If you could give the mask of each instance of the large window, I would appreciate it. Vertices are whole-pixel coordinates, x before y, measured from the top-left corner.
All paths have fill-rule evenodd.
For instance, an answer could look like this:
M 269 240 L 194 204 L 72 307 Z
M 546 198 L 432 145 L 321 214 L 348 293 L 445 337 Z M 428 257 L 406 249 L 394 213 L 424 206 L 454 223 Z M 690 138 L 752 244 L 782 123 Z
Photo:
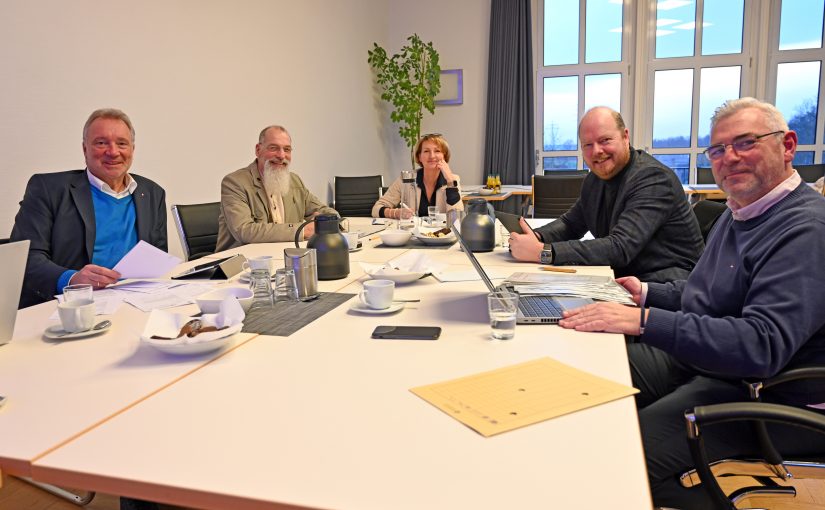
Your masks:
M 638 2 L 615 0 L 539 0 L 543 23 L 542 64 L 538 72 L 538 131 L 541 135 L 539 172 L 584 167 L 576 136 L 577 120 L 591 106 L 606 105 L 621 111 L 631 131 L 631 143 L 646 150 L 671 167 L 684 183 L 695 182 L 695 168 L 710 166 L 702 153 L 709 143 L 711 114 L 724 100 L 749 95 L 775 103 L 801 138 L 796 164 L 822 162 L 825 154 L 825 129 L 822 86 L 824 0 L 660 0 L 656 2 Z

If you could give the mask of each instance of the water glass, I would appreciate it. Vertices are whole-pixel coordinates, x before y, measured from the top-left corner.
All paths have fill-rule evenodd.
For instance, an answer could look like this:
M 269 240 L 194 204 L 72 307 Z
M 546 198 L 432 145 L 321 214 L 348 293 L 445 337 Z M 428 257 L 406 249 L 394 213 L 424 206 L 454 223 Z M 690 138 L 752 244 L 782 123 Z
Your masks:
M 435 225 L 437 209 L 436 206 L 428 206 L 428 221 L 430 225 Z
M 93 288 L 91 284 L 75 284 L 71 285 L 68 285 L 63 288 L 63 295 L 65 303 L 80 301 L 88 303 L 93 302 Z
M 290 302 L 294 301 L 298 302 L 298 293 L 296 280 L 294 270 L 290 268 L 278 268 L 275 273 L 275 301 L 286 301 Z
M 518 294 L 505 292 L 488 293 L 488 309 L 491 327 L 491 338 L 501 340 L 507 340 L 514 337 L 516 323 L 518 310 Z
M 250 307 L 250 312 L 262 308 L 268 309 L 274 306 L 274 297 L 271 283 L 271 279 L 269 271 L 265 269 L 253 269 L 251 272 L 250 287 L 253 292 L 253 301 Z

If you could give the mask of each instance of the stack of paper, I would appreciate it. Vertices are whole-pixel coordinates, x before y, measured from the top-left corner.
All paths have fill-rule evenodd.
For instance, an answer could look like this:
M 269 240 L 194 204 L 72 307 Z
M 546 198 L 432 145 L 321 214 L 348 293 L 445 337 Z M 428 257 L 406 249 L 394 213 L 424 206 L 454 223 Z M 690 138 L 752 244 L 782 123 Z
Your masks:
M 588 298 L 601 301 L 609 301 L 627 305 L 635 306 L 630 293 L 610 277 L 589 275 L 533 273 L 519 272 L 511 275 L 507 280 L 519 294 L 544 294 Z

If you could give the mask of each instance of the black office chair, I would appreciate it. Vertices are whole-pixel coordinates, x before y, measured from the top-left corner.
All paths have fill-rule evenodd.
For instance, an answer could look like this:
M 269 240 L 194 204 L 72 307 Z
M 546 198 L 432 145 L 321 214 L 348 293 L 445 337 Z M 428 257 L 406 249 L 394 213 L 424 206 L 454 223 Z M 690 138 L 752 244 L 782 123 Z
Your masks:
M 192 260 L 215 253 L 217 243 L 218 225 L 218 220 L 220 212 L 220 201 L 211 203 L 184 205 L 173 205 L 171 209 L 177 228 L 186 260 Z
M 774 387 L 788 382 L 806 379 L 825 379 L 825 367 L 806 367 L 789 370 L 765 381 L 747 383 L 752 401 L 727 403 L 696 407 L 685 412 L 688 441 L 695 468 L 679 477 L 683 487 L 703 486 L 714 502 L 714 508 L 729 510 L 736 508 L 736 502 L 753 495 L 787 496 L 794 497 L 797 493 L 793 486 L 779 484 L 774 480 L 811 479 L 825 480 L 825 452 L 818 454 L 812 452 L 812 457 L 796 460 L 784 460 L 771 442 L 765 422 L 773 422 L 798 426 L 825 433 L 825 417 L 815 412 L 795 407 L 761 402 L 762 394 Z M 710 462 L 704 447 L 703 434 L 712 432 L 712 427 L 707 433 L 703 427 L 717 423 L 744 420 L 751 421 L 762 452 L 762 459 L 726 459 Z M 753 478 L 758 485 L 741 488 L 725 495 L 716 478 L 727 476 L 748 476 Z
M 706 241 L 711 230 L 720 216 L 727 208 L 727 204 L 710 200 L 700 200 L 694 204 L 692 208 L 698 222 L 703 239 Z
M 373 206 L 380 196 L 377 191 L 383 186 L 383 175 L 373 176 L 335 176 L 333 184 L 333 208 L 343 217 L 370 217 Z
M 532 217 L 537 218 L 557 218 L 569 210 L 579 197 L 584 179 L 588 175 L 588 171 L 577 171 L 575 172 L 554 172 L 543 175 L 534 175 L 532 179 Z
M 810 165 L 795 165 L 794 167 L 797 171 L 804 182 L 809 183 L 814 183 L 825 174 L 825 164 L 812 164 Z

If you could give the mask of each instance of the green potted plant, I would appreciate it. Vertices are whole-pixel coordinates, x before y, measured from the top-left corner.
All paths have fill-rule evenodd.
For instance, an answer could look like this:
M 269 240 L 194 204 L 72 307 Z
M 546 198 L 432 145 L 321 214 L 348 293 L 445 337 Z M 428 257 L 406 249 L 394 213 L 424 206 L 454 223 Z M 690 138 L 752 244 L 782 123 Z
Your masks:
M 416 33 L 406 39 L 409 44 L 402 47 L 399 53 L 389 56 L 385 49 L 374 43 L 374 48 L 368 52 L 368 62 L 376 73 L 376 81 L 382 90 L 381 98 L 393 105 L 394 109 L 390 116 L 391 120 L 399 124 L 399 134 L 410 149 L 413 170 L 417 164 L 413 151 L 421 133 L 421 122 L 425 109 L 432 114 L 434 113 L 434 100 L 440 89 L 440 75 L 439 56 L 431 42 L 425 44 Z

